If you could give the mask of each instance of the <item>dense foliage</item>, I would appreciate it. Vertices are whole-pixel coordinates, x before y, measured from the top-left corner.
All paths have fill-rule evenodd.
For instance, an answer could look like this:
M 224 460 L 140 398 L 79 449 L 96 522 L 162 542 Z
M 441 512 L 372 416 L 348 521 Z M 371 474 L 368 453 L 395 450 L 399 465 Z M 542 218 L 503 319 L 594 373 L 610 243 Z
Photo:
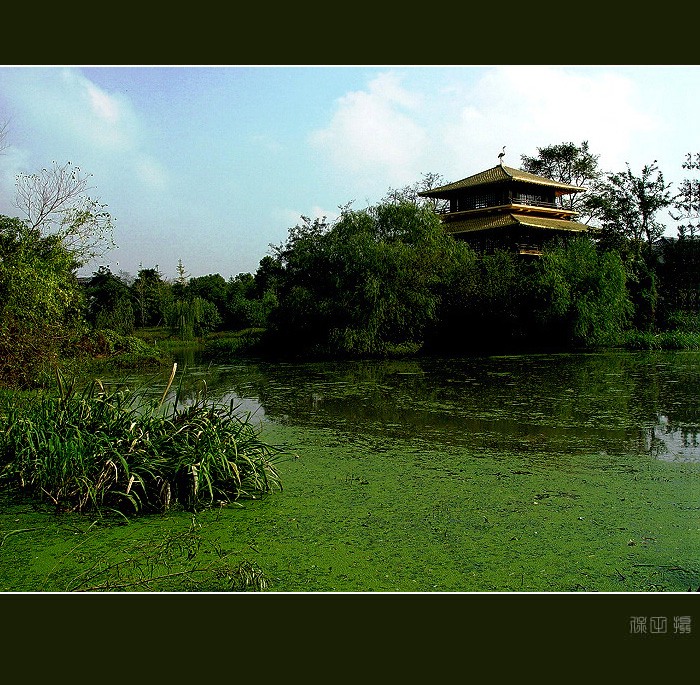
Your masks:
M 362 211 L 344 211 L 333 227 L 320 220 L 310 220 L 290 231 L 289 240 L 276 251 L 281 267 L 277 297 L 278 305 L 271 313 L 270 334 L 278 349 L 284 344 L 288 352 L 367 355 L 382 354 L 392 350 L 413 349 L 422 342 L 425 331 L 435 320 L 439 303 L 438 291 L 444 268 L 450 261 L 449 253 L 457 246 L 442 230 L 437 216 L 432 210 L 407 203 L 381 205 Z
M 521 155 L 521 165 L 523 170 L 573 186 L 586 188 L 588 192 L 574 192 L 570 194 L 560 196 L 557 200 L 566 208 L 579 212 L 579 219 L 588 224 L 598 213 L 590 200 L 594 193 L 592 191 L 602 174 L 598 166 L 598 157 L 590 152 L 588 142 L 584 141 L 579 147 L 572 142 L 567 142 L 538 148 L 537 156 Z
M 73 256 L 58 237 L 53 235 L 45 236 L 18 219 L 0 216 L 0 379 L 7 384 L 24 385 L 33 383 L 48 364 L 55 363 L 67 350 L 82 319 L 82 295 L 75 276 Z
M 276 250 L 281 268 L 278 304 L 270 319 L 269 339 L 275 348 L 294 353 L 334 355 L 379 355 L 426 348 L 435 351 L 458 351 L 519 345 L 580 346 L 615 344 L 631 313 L 623 263 L 614 252 L 599 252 L 591 240 L 583 238 L 564 245 L 552 244 L 541 260 L 528 260 L 506 251 L 479 256 L 465 244 L 446 235 L 435 212 L 408 202 L 383 204 L 363 211 L 345 211 L 334 225 L 308 220 L 291 230 L 288 241 Z

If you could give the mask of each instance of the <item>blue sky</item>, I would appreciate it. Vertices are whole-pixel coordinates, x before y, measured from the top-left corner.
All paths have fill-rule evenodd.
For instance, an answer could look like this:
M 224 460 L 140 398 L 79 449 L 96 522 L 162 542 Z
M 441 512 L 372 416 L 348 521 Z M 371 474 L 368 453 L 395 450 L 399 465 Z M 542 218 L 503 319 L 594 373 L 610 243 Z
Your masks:
M 680 167 L 687 152 L 700 152 L 700 129 L 695 122 L 700 106 L 700 66 L 415 66 L 166 66 L 0 66 L 0 122 L 8 122 L 6 148 L 0 158 L 0 214 L 14 216 L 15 175 L 37 171 L 53 162 L 72 162 L 91 175 L 91 194 L 105 203 L 114 220 L 116 247 L 82 271 L 88 274 L 100 264 L 135 275 L 140 267 L 158 267 L 167 278 L 174 278 L 180 258 L 191 276 L 219 273 L 226 278 L 244 272 L 254 272 L 272 244 L 279 245 L 302 216 L 336 218 L 339 207 L 351 202 L 356 210 L 379 201 L 389 190 L 419 181 L 424 173 L 438 173 L 449 183 L 495 165 L 501 148 L 506 145 L 505 164 L 518 167 L 521 155 L 535 155 L 539 146 L 587 140 L 604 171 L 622 171 L 628 161 L 635 174 L 655 159 L 668 182 L 678 183 L 689 174 Z M 674 223 L 668 218 L 669 234 L 675 234 Z

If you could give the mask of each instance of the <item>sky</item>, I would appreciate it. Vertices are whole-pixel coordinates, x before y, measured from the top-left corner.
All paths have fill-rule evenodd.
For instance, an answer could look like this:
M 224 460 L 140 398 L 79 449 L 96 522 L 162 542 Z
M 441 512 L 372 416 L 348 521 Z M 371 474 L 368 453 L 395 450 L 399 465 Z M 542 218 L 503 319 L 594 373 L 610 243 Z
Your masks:
M 176 278 L 179 260 L 190 277 L 219 273 L 225 278 L 255 272 L 261 259 L 286 240 L 290 228 L 302 222 L 302 217 L 336 219 L 342 206 L 361 209 L 379 202 L 390 190 L 414 184 L 426 173 L 439 174 L 446 184 L 495 166 L 505 144 L 505 165 L 519 167 L 522 155 L 535 156 L 539 148 L 564 142 L 588 143 L 603 172 L 619 172 L 629 166 L 636 175 L 655 160 L 667 183 L 677 185 L 692 172 L 681 169 L 687 153 L 700 151 L 700 66 L 574 66 L 560 65 L 410 66 L 401 65 L 321 66 L 0 66 L 0 123 L 7 122 L 6 147 L 0 156 L 0 215 L 20 216 L 15 203 L 16 175 L 70 162 L 90 176 L 90 196 L 106 204 L 113 221 L 115 247 L 80 271 L 87 276 L 103 264 L 116 273 L 136 275 L 140 268 L 158 268 L 167 279 Z M 659 218 L 675 236 L 675 224 L 665 212 Z

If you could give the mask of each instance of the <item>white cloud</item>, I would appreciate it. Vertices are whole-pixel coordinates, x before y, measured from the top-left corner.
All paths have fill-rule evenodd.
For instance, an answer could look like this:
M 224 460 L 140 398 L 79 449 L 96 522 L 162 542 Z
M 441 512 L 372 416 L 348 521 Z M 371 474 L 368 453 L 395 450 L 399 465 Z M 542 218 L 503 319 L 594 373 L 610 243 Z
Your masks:
M 142 183 L 155 189 L 164 189 L 167 185 L 167 173 L 164 168 L 157 160 L 145 155 L 139 155 L 134 162 L 137 176 Z
M 590 68 L 543 66 L 505 66 L 485 69 L 469 68 L 452 72 L 451 82 L 422 86 L 422 94 L 410 91 L 410 69 L 401 76 L 394 72 L 382 73 L 369 83 L 365 90 L 351 92 L 337 100 L 335 111 L 326 127 L 311 134 L 311 143 L 324 153 L 332 166 L 354 182 L 355 192 L 376 194 L 387 189 L 416 181 L 425 172 L 438 172 L 447 180 L 455 180 L 498 164 L 498 152 L 506 145 L 506 164 L 517 167 L 521 165 L 521 155 L 536 155 L 537 148 L 568 141 L 578 144 L 587 139 L 593 154 L 599 154 L 601 169 L 618 171 L 627 163 L 646 163 L 649 150 L 639 143 L 652 136 L 659 125 L 654 116 L 647 111 L 633 79 L 611 68 Z
M 165 170 L 147 152 L 148 142 L 146 125 L 128 97 L 120 93 L 109 93 L 84 76 L 80 71 L 72 68 L 10 68 L 1 70 L 4 106 L 15 130 L 10 130 L 9 141 L 20 154 L 23 150 L 32 151 L 22 156 L 30 167 L 23 170 L 30 172 L 55 160 L 60 162 L 71 161 L 78 164 L 100 179 L 119 176 L 122 180 L 136 178 L 151 186 L 155 178 L 157 186 L 163 186 L 166 177 Z
M 309 139 L 312 145 L 323 152 L 334 165 L 353 177 L 365 179 L 369 188 L 374 186 L 378 177 L 384 178 L 386 183 L 403 183 L 407 174 L 418 173 L 418 161 L 428 142 L 426 132 L 411 116 L 419 110 L 421 101 L 419 97 L 403 88 L 397 75 L 390 72 L 381 74 L 369 83 L 367 90 L 350 92 L 336 101 L 336 109 L 327 127 L 312 133 Z
M 27 98 L 27 104 L 32 107 L 36 123 L 46 129 L 52 129 L 60 135 L 69 136 L 73 145 L 91 146 L 94 150 L 111 153 L 122 153 L 132 151 L 139 145 L 139 127 L 137 115 L 128 99 L 121 94 L 109 94 L 74 69 L 60 69 L 53 79 L 43 78 L 35 80 L 41 84 L 41 89 L 32 89 L 31 100 Z M 53 116 L 46 117 L 40 106 L 40 102 L 48 100 L 51 104 Z
M 593 153 L 600 154 L 600 168 L 618 170 L 638 153 L 640 137 L 649 136 L 658 125 L 653 116 L 644 110 L 631 80 L 611 70 L 565 68 L 542 66 L 515 66 L 490 69 L 470 89 L 450 98 L 458 108 L 455 116 L 442 126 L 440 144 L 450 162 L 450 171 L 465 176 L 496 164 L 502 146 L 507 145 L 505 163 L 516 167 L 520 166 L 520 154 L 535 155 L 538 148 L 563 142 L 580 143 L 587 140 Z
M 113 124 L 120 120 L 120 108 L 115 98 L 110 96 L 98 88 L 93 83 L 87 82 L 86 88 L 92 107 L 93 112 L 100 118 Z

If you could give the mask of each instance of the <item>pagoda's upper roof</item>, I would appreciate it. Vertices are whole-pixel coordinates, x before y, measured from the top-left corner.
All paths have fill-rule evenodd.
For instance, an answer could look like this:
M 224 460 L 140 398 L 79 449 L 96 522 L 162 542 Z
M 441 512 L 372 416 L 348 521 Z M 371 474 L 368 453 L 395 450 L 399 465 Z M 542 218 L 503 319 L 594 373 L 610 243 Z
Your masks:
M 512 181 L 516 181 L 555 188 L 556 194 L 560 195 L 583 191 L 586 188 L 577 186 L 566 184 L 521 170 L 499 164 L 494 167 L 463 179 L 434 189 L 420 192 L 419 195 L 426 197 L 447 198 L 458 190 L 479 186 L 483 186 Z

